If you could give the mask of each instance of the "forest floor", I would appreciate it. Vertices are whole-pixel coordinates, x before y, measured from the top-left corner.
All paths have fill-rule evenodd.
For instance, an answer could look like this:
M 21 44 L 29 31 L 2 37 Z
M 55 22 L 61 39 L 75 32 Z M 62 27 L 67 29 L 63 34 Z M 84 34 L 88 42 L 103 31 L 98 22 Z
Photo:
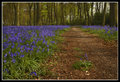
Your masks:
M 70 30 L 61 35 L 63 38 L 64 36 L 64 41 L 58 44 L 60 51 L 55 53 L 53 59 L 48 61 L 49 70 L 53 72 L 56 75 L 51 75 L 43 77 L 45 79 L 62 79 L 66 80 L 66 79 L 70 80 L 73 79 L 71 80 L 79 79 L 77 80 L 92 79 L 118 79 L 118 56 L 117 52 L 118 50 L 117 45 L 117 41 L 115 41 L 107 42 L 100 38 L 96 35 L 94 34 L 90 34 L 86 32 L 81 31 L 80 28 L 72 27 Z M 86 52 L 88 56 L 88 60 L 92 62 L 93 63 L 93 67 L 86 73 L 86 71 L 77 70 L 73 68 L 72 67 L 73 63 L 76 61 L 80 60 L 79 56 L 84 55 Z M 79 48 L 81 50 L 75 50 L 75 48 Z

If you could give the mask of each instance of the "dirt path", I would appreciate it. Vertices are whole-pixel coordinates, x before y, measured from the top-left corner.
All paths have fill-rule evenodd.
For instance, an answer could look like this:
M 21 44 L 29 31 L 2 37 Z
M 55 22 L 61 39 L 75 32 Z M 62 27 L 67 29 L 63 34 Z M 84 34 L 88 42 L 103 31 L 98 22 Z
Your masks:
M 73 27 L 70 31 L 66 32 L 61 36 L 64 37 L 65 41 L 61 44 L 58 45 L 61 49 L 59 53 L 58 51 L 55 55 L 55 59 L 54 61 L 58 63 L 53 66 L 52 66 L 50 70 L 58 75 L 55 77 L 50 77 L 49 80 L 50 78 L 59 79 L 117 79 L 118 75 L 117 77 L 118 70 L 117 72 L 118 65 L 117 67 L 117 58 L 118 60 L 117 53 L 117 42 L 113 42 L 109 43 L 97 37 L 96 35 L 90 34 L 87 33 L 82 31 L 78 28 Z M 81 59 L 80 58 L 76 56 L 84 55 L 84 53 L 87 53 L 88 57 L 88 60 L 92 62 L 94 66 L 87 72 L 89 72 L 89 76 L 88 74 L 87 76 L 85 71 L 76 70 L 72 68 L 72 64 L 76 61 Z M 79 51 L 78 51 L 74 49 L 76 47 L 80 49 Z

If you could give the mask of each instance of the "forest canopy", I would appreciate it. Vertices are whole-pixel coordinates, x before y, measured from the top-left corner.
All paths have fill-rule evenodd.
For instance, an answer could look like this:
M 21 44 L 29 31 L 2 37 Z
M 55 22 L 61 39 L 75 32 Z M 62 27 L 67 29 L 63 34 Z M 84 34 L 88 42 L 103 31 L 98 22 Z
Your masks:
M 3 15 L 3 26 L 31 26 L 50 25 L 103 25 L 118 26 L 118 13 L 117 15 L 118 7 L 118 3 L 114 2 L 115 3 L 107 2 L 25 2 L 18 2 L 20 3 L 12 2 L 3 2 L 2 6 L 3 10 L 2 17 Z

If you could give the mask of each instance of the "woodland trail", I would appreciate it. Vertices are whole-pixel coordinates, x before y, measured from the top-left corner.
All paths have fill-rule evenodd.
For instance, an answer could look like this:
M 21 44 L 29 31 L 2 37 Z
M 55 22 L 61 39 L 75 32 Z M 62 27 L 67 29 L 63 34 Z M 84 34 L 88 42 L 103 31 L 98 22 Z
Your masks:
M 98 37 L 97 35 L 93 34 L 89 34 L 86 32 L 81 31 L 80 28 L 72 27 L 71 29 L 60 36 L 64 37 L 64 41 L 60 44 L 57 45 L 60 47 L 60 52 L 55 53 L 54 63 L 55 62 L 58 62 L 55 65 L 51 66 L 50 71 L 54 72 L 58 76 L 54 77 L 47 77 L 47 79 L 80 79 L 118 79 L 118 67 L 117 62 L 118 64 L 117 46 L 117 42 L 113 41 L 114 42 L 107 42 L 99 38 Z M 76 70 L 72 68 L 72 64 L 76 61 L 80 60 L 79 56 L 84 56 L 84 55 L 86 52 L 88 56 L 88 60 L 92 62 L 94 66 L 88 71 L 89 75 L 87 75 L 85 71 Z M 81 50 L 76 50 L 73 48 L 78 48 Z

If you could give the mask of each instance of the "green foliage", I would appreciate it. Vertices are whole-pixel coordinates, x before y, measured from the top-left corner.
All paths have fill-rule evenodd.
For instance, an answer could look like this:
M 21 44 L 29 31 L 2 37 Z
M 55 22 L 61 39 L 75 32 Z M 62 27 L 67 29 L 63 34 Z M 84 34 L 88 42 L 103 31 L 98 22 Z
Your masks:
M 104 29 L 98 30 L 93 30 L 90 28 L 84 28 L 86 29 L 82 28 L 81 29 L 81 30 L 87 32 L 91 34 L 95 34 L 99 36 L 101 38 L 107 41 L 113 40 L 117 40 L 118 32 L 117 31 L 112 34 L 110 33 L 110 29 L 106 34 Z
M 105 25 L 110 25 L 110 14 L 108 13 L 106 13 L 105 18 Z
M 76 47 L 73 49 L 79 51 L 81 49 L 77 47 Z
M 93 23 L 95 25 L 102 25 L 103 18 L 103 14 L 98 12 L 94 14 Z
M 89 61 L 85 61 L 79 60 L 81 61 L 77 61 L 71 66 L 75 69 L 76 69 L 80 70 L 85 71 L 89 70 L 92 66 L 92 63 Z

